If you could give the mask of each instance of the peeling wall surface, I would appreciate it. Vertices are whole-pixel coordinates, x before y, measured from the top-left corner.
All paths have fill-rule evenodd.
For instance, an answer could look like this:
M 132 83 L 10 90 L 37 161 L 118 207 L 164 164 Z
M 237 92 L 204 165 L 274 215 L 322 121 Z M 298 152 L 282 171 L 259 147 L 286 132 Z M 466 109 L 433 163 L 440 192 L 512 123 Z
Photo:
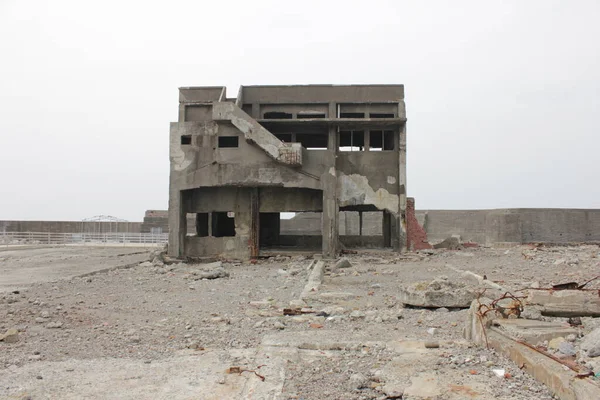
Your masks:
M 171 256 L 216 256 L 255 257 L 264 246 L 290 245 L 290 240 L 281 237 L 281 224 L 271 214 L 286 212 L 321 212 L 321 245 L 324 256 L 335 256 L 340 250 L 339 231 L 339 210 L 360 212 L 358 237 L 364 234 L 362 212 L 379 211 L 383 225 L 382 244 L 400 250 L 405 246 L 405 192 L 406 172 L 405 159 L 406 143 L 404 89 L 402 85 L 305 85 L 301 86 L 250 86 L 241 88 L 236 99 L 228 99 L 224 87 L 192 87 L 180 88 L 179 120 L 170 125 L 169 252 Z M 201 215 L 198 220 L 201 224 L 190 234 L 189 214 Z M 234 221 L 234 231 L 230 221 L 218 213 L 229 213 Z

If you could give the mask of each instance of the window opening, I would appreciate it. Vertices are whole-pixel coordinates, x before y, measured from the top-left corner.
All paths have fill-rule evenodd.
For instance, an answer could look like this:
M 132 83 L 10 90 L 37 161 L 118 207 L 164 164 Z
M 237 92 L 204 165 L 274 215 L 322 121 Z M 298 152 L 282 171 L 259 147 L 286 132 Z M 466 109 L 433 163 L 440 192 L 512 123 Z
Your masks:
M 218 147 L 221 148 L 235 148 L 239 147 L 239 137 L 237 136 L 219 136 L 218 139 Z
M 290 113 L 283 112 L 277 111 L 273 111 L 271 112 L 265 112 L 263 118 L 266 119 L 292 119 L 293 115 Z
M 211 227 L 212 229 L 212 236 L 217 237 L 228 237 L 235 236 L 235 220 L 232 213 L 224 212 L 213 212 L 212 215 Z
M 364 131 L 340 131 L 340 151 L 364 151 Z
M 313 119 L 326 118 L 326 117 L 325 113 L 309 112 L 298 112 L 297 117 L 297 119 Z
M 369 114 L 370 118 L 393 118 L 396 116 L 392 113 L 371 113 Z
M 191 145 L 192 143 L 192 136 L 190 135 L 182 135 L 181 138 L 181 145 Z
M 351 112 L 348 112 L 344 113 L 340 113 L 340 118 L 364 118 L 365 116 L 365 114 L 363 113 Z

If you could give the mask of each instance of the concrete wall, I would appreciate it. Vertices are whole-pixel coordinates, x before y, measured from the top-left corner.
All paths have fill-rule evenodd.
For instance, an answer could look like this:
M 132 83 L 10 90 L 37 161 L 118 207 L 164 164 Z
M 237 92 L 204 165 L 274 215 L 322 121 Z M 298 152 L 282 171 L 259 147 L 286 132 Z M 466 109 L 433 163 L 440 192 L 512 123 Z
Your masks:
M 453 234 L 460 234 L 464 241 L 472 241 L 483 244 L 491 244 L 501 242 L 523 243 L 536 242 L 558 243 L 581 242 L 593 242 L 600 241 L 600 209 L 494 209 L 490 210 L 422 210 L 416 212 L 417 218 L 424 228 L 430 242 L 435 243 L 440 241 Z

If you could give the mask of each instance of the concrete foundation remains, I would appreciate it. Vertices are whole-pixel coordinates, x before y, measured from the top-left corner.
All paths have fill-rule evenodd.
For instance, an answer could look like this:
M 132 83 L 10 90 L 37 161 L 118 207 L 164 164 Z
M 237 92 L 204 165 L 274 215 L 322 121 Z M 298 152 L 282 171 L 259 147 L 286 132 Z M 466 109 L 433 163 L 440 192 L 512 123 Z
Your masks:
M 171 125 L 170 140 L 169 255 L 174 257 L 189 256 L 219 256 L 241 258 L 257 257 L 264 250 L 287 248 L 319 249 L 327 258 L 338 255 L 342 242 L 346 247 L 363 246 L 391 247 L 399 251 L 406 246 L 406 120 L 403 85 L 304 85 L 300 86 L 242 86 L 236 98 L 227 98 L 225 87 L 185 87 L 179 89 L 179 120 Z M 319 213 L 319 234 L 292 235 L 282 229 L 281 212 Z M 346 235 L 340 232 L 340 212 L 354 212 L 358 219 L 358 234 Z M 381 225 L 380 233 L 365 239 L 364 214 L 368 212 L 378 214 Z M 188 230 L 190 214 L 195 227 L 191 235 Z

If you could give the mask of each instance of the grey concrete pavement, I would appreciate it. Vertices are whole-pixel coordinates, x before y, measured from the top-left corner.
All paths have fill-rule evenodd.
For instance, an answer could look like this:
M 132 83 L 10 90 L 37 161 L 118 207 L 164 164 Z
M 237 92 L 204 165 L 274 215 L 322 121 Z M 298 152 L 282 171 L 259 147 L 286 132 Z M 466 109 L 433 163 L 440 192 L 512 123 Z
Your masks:
M 49 282 L 73 277 L 110 269 L 123 267 L 144 261 L 149 258 L 152 248 L 124 247 L 43 247 L 41 248 L 27 248 L 8 250 L 0 252 L 0 292 L 23 288 L 34 283 Z

